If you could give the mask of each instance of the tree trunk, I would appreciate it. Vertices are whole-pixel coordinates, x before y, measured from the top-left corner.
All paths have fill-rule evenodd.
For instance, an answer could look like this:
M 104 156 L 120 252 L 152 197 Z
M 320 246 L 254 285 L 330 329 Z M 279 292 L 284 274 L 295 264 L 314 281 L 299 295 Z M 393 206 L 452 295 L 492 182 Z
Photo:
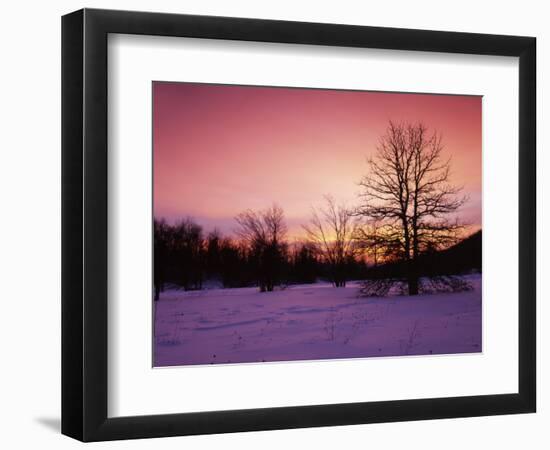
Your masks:
M 412 276 L 409 277 L 408 282 L 408 286 L 409 296 L 415 296 L 419 294 L 419 282 L 418 277 Z
M 419 279 L 416 267 L 416 261 L 413 259 L 408 261 L 407 266 L 407 276 L 409 296 L 414 296 L 419 294 Z

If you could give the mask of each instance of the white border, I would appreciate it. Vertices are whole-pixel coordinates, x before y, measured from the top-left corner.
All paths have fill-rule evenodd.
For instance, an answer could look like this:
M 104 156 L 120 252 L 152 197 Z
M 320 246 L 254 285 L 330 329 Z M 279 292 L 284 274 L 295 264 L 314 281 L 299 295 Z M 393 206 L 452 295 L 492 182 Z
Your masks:
M 108 413 L 109 417 L 247 408 L 518 392 L 518 312 L 517 305 L 518 279 L 517 255 L 518 217 L 518 58 L 371 50 L 142 36 L 110 35 L 108 44 L 109 140 L 109 390 Z M 368 359 L 151 369 L 151 217 L 152 211 L 151 80 L 209 82 L 216 83 L 313 87 L 483 95 L 483 354 Z

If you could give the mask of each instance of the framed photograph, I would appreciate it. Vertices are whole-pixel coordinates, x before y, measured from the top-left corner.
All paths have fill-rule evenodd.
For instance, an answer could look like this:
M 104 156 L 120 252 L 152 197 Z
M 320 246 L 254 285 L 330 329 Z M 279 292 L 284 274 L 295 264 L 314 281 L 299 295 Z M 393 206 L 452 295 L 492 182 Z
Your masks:
M 536 412 L 535 230 L 536 38 L 309 23 L 84 9 L 62 17 L 62 241 L 62 433 L 83 441 L 124 439 Z

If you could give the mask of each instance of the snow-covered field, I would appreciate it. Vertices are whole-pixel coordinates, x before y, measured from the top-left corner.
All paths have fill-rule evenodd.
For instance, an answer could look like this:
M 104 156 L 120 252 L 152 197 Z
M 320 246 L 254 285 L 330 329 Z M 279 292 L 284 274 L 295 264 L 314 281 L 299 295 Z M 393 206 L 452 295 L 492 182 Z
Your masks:
M 481 351 L 481 275 L 472 275 L 467 277 L 474 287 L 472 291 L 451 294 L 421 295 L 416 297 L 394 296 L 383 298 L 359 298 L 356 284 L 351 283 L 345 288 L 334 288 L 328 284 L 300 285 L 269 293 L 260 293 L 256 288 L 220 289 L 187 292 L 176 290 L 165 291 L 156 305 L 155 341 L 154 356 L 155 366 L 240 363 L 251 362 L 325 359 L 430 354 L 468 353 Z

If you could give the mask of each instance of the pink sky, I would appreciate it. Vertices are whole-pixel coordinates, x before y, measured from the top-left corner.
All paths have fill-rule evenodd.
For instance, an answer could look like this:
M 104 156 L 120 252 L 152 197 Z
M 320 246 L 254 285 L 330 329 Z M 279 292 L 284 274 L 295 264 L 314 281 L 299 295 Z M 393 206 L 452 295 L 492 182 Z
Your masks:
M 306 224 L 312 207 L 321 204 L 323 195 L 329 194 L 351 206 L 357 204 L 358 182 L 368 171 L 366 160 L 375 150 L 379 138 L 385 131 L 389 121 L 421 122 L 442 134 L 445 156 L 452 156 L 452 182 L 463 186 L 470 199 L 461 211 L 460 218 L 481 227 L 481 97 L 260 87 L 159 82 L 153 83 L 154 168 L 154 216 L 172 221 L 191 216 L 208 231 L 216 227 L 229 235 L 235 227 L 234 216 L 246 208 L 262 209 L 276 203 L 284 209 L 292 237 L 302 235 L 300 224 Z

